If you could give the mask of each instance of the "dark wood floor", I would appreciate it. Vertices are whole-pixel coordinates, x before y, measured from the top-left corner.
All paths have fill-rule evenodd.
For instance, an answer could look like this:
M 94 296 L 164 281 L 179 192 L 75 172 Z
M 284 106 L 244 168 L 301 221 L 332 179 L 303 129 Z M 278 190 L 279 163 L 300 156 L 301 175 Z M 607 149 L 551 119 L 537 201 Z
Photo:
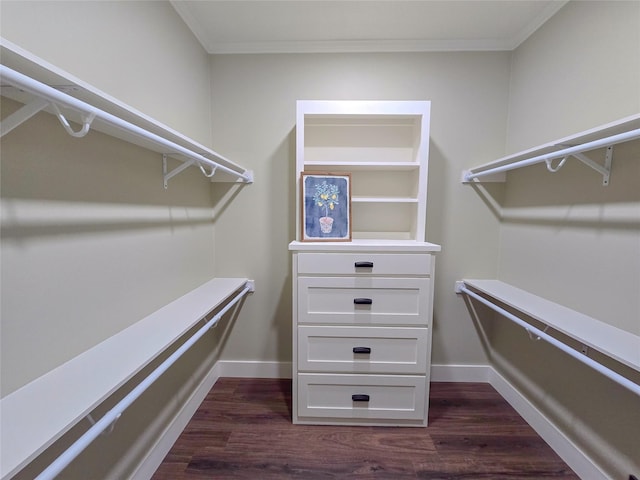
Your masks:
M 222 378 L 218 381 L 155 474 L 153 480 L 247 479 L 258 480 L 283 479 L 543 479 L 579 479 L 572 471 L 490 385 L 477 383 L 431 383 L 429 426 L 425 428 L 355 427 L 331 426 L 294 426 L 291 422 L 291 380 Z

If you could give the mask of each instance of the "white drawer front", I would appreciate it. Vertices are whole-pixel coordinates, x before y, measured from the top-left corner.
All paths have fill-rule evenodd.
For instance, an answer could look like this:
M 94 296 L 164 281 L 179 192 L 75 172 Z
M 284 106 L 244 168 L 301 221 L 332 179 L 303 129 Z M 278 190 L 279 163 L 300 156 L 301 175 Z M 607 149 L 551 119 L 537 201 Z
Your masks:
M 347 324 L 367 325 L 372 324 L 411 325 L 427 325 L 430 307 L 429 296 L 430 278 L 408 278 L 326 277 L 298 277 L 298 323 Z
M 424 328 L 370 327 L 343 327 L 299 326 L 298 331 L 298 367 L 299 371 L 320 372 L 426 374 L 427 366 L 427 340 L 428 330 Z
M 419 420 L 425 417 L 426 395 L 426 376 L 348 375 L 309 374 L 298 374 L 298 417 L 309 417 L 371 419 Z
M 335 274 L 358 275 L 417 275 L 428 276 L 431 272 L 432 254 L 385 254 L 347 253 L 299 253 L 298 258 L 298 274 Z

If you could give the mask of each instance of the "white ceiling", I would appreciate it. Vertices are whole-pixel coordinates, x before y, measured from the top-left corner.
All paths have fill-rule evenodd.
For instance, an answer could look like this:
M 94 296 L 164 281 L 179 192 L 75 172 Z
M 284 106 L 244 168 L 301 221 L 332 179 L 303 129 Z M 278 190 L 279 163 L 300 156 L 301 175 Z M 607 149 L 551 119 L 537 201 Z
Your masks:
M 171 3 L 207 51 L 212 54 L 233 53 L 351 52 L 448 51 L 511 50 L 515 48 L 567 3 L 567 0 L 308 0 L 172 0 Z

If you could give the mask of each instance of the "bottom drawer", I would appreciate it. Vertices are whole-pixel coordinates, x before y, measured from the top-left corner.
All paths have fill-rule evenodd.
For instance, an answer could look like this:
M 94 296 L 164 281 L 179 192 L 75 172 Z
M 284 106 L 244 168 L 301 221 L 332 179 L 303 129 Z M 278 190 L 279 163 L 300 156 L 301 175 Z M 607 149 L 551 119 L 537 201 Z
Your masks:
M 397 376 L 391 375 L 347 375 L 325 374 L 299 374 L 297 385 L 297 410 L 298 417 L 319 417 L 325 420 L 335 419 L 352 419 L 356 422 L 360 420 L 426 420 L 426 377 L 410 375 Z

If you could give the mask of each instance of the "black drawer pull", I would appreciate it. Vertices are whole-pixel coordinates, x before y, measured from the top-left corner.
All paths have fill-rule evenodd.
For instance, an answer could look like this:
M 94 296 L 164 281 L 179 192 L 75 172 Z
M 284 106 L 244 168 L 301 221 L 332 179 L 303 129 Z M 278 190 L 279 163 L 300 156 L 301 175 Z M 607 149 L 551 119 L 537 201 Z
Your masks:
M 371 348 L 369 347 L 353 347 L 353 353 L 356 354 L 370 354 L 371 352 Z
M 372 303 L 372 299 L 370 298 L 354 298 L 354 304 L 359 305 L 371 305 Z
M 369 402 L 370 398 L 369 395 L 363 394 L 356 394 L 352 395 L 352 401 L 355 402 Z
M 355 268 L 373 268 L 374 265 L 373 262 L 365 261 L 360 261 L 354 263 Z

